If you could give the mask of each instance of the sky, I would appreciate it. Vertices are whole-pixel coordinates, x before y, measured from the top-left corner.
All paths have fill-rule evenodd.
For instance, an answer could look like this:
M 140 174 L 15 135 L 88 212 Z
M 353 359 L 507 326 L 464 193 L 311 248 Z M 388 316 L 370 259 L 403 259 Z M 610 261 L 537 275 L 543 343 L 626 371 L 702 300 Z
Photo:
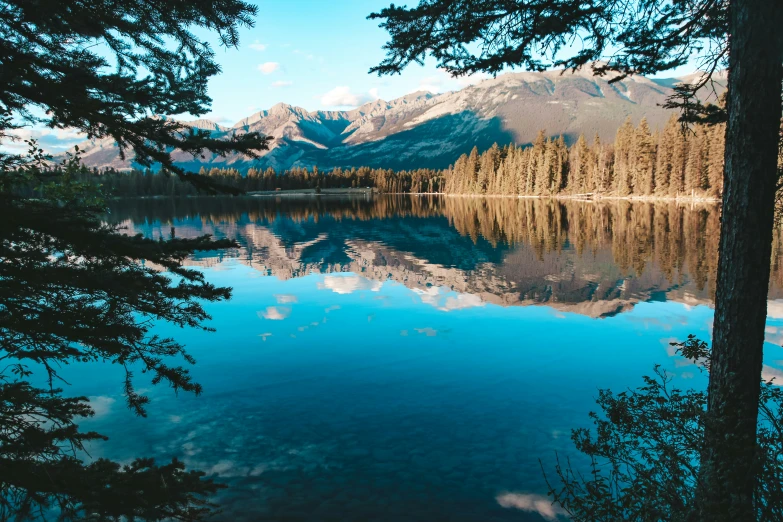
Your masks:
M 435 61 L 429 58 L 423 67 L 412 63 L 400 75 L 379 77 L 368 70 L 382 61 L 386 53 L 382 48 L 388 39 L 388 33 L 378 26 L 379 20 L 368 20 L 366 16 L 389 5 L 392 0 L 334 0 L 330 2 L 319 0 L 263 0 L 258 2 L 259 11 L 255 28 L 241 30 L 240 49 L 217 49 L 217 58 L 224 72 L 211 80 L 209 90 L 214 102 L 209 117 L 221 124 L 234 123 L 242 118 L 280 102 L 302 107 L 308 110 L 348 108 L 379 98 L 390 100 L 418 90 L 427 90 L 437 93 L 460 89 L 489 77 L 484 75 L 455 79 L 436 67 Z M 673 77 L 691 73 L 696 67 L 687 66 L 664 73 L 662 77 Z
M 426 90 L 436 93 L 457 90 L 485 79 L 489 75 L 482 74 L 456 79 L 436 67 L 434 60 L 428 59 L 423 67 L 412 63 L 400 75 L 379 77 L 368 73 L 369 69 L 382 61 L 386 53 L 382 48 L 389 34 L 378 26 L 379 21 L 366 19 L 368 15 L 389 5 L 391 0 L 260 0 L 255 27 L 240 29 L 240 48 L 221 48 L 215 36 L 205 32 L 205 39 L 212 44 L 223 72 L 209 81 L 209 93 L 213 99 L 211 111 L 202 117 L 229 127 L 243 118 L 281 102 L 311 110 L 352 108 L 377 98 L 391 100 L 419 90 Z M 83 140 L 83 136 L 69 129 L 57 130 L 38 128 L 16 132 L 23 138 L 35 137 L 41 146 L 53 153 L 62 152 Z M 696 67 L 686 66 L 659 76 L 673 77 L 691 73 Z M 27 148 L 23 142 L 3 143 L 0 147 L 14 149 L 19 153 Z M 177 115 L 182 120 L 195 119 L 190 115 Z
M 389 34 L 377 26 L 379 21 L 367 20 L 367 15 L 389 5 L 390 0 L 337 0 L 330 2 L 307 0 L 269 0 L 260 2 L 256 26 L 242 31 L 240 49 L 219 49 L 217 58 L 224 72 L 210 81 L 209 91 L 214 100 L 211 118 L 221 123 L 235 122 L 243 117 L 281 102 L 302 107 L 308 110 L 354 107 L 377 98 L 390 100 L 421 89 L 439 92 L 457 89 L 486 77 L 478 76 L 458 81 L 436 68 L 432 59 L 423 67 L 414 64 L 405 70 L 402 75 L 380 77 L 368 74 L 368 70 L 384 58 L 383 46 Z

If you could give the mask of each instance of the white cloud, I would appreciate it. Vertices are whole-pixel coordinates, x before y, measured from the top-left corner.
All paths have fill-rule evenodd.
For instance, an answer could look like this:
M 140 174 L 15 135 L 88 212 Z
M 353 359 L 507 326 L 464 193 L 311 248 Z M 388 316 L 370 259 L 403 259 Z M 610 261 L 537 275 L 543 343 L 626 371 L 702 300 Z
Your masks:
M 558 520 L 558 515 L 566 515 L 563 509 L 556 505 L 553 505 L 550 499 L 544 496 L 535 494 L 505 493 L 496 497 L 498 504 L 505 508 L 509 508 L 518 509 L 526 512 L 537 513 L 547 520 L 554 521 Z
M 763 365 L 762 374 L 762 380 L 767 381 L 774 379 L 774 385 L 779 386 L 783 386 L 783 371 L 777 368 L 772 367 L 768 365 Z
M 468 76 L 463 76 L 456 79 L 456 81 L 461 87 L 465 87 L 477 84 L 487 79 L 493 78 L 492 76 L 486 73 L 481 72 Z
M 223 114 L 212 112 L 200 116 L 197 118 L 192 118 L 189 120 L 181 120 L 185 123 L 188 123 L 188 121 L 194 121 L 197 119 L 204 119 L 209 120 L 224 126 L 229 126 L 233 124 L 234 120 Z
M 769 326 L 765 328 L 765 341 L 774 344 L 779 345 L 783 345 L 783 328 Z
M 419 84 L 417 91 L 428 91 L 434 94 L 440 93 L 443 89 L 443 81 L 441 77 L 435 76 L 430 76 L 422 79 Z
M 768 301 L 767 308 L 767 317 L 775 319 L 783 319 L 783 300 L 772 300 Z
M 373 100 L 375 98 L 371 93 L 359 94 L 353 93 L 348 86 L 338 86 L 320 97 L 321 104 L 328 107 L 333 106 L 349 106 L 353 107 L 358 106 Z
M 383 282 L 371 280 L 357 275 L 344 276 L 334 275 L 329 275 L 324 277 L 323 282 L 317 284 L 319 289 L 329 289 L 338 294 L 349 294 L 359 290 L 369 290 L 375 292 L 380 291 Z
M 265 51 L 268 45 L 260 43 L 258 40 L 255 40 L 254 43 L 249 45 L 250 48 L 257 51 Z
M 193 442 L 187 442 L 182 445 L 182 450 L 184 454 L 190 456 L 194 456 L 202 452 L 201 448 L 197 448 Z M 189 436 L 190 434 L 195 435 L 195 432 L 190 432 Z
M 207 472 L 208 475 L 213 474 L 224 476 L 232 476 L 228 474 L 235 466 L 234 462 L 230 460 L 220 460 L 210 468 Z
M 274 296 L 278 304 L 283 304 L 296 303 L 299 301 L 295 295 L 285 294 L 276 294 Z
M 56 153 L 71 149 L 75 145 L 87 139 L 86 135 L 75 129 L 70 128 L 64 129 L 34 128 L 23 128 L 11 130 L 8 134 L 18 139 L 14 141 L 10 139 L 4 141 L 0 144 L 0 148 L 6 149 L 17 153 L 27 151 L 30 146 L 23 141 L 35 139 L 38 146 L 49 152 Z
M 438 69 L 438 74 L 422 78 L 417 87 L 413 92 L 422 91 L 428 91 L 434 94 L 438 94 L 450 91 L 458 90 L 467 86 L 474 85 L 492 77 L 491 75 L 484 73 L 477 73 L 470 76 L 465 76 L 457 78 L 452 77 L 448 72 L 442 69 Z
M 265 74 L 270 74 L 275 72 L 279 70 L 280 66 L 279 62 L 266 62 L 258 65 L 258 70 Z
M 272 87 L 280 88 L 281 87 L 286 87 L 290 86 L 294 83 L 290 81 L 279 80 L 272 83 Z
M 374 99 L 380 99 L 378 88 L 371 88 L 368 92 L 370 96 Z
M 486 306 L 480 296 L 464 293 L 454 292 L 444 287 L 429 287 L 425 289 L 415 288 L 411 290 L 419 295 L 423 303 L 428 304 L 442 311 L 449 311 Z
M 111 410 L 112 405 L 117 401 L 115 399 L 107 396 L 89 396 L 90 407 L 94 410 L 94 417 L 99 417 L 107 415 Z
M 279 307 L 271 306 L 266 308 L 266 310 L 257 312 L 257 315 L 261 318 L 269 320 L 282 320 L 288 317 L 291 313 L 291 309 L 287 307 Z

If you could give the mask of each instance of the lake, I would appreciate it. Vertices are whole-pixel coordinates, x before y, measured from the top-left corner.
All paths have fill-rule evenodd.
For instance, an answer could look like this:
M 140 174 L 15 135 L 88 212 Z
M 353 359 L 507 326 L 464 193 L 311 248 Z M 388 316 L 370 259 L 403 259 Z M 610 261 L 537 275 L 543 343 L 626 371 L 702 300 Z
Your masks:
M 166 387 L 148 389 L 152 400 L 146 420 L 134 417 L 123 405 L 120 371 L 108 365 L 78 365 L 69 369 L 71 392 L 91 396 L 98 415 L 82 425 L 110 436 L 109 442 L 91 445 L 89 454 L 126 461 L 135 456 L 176 457 L 229 485 L 219 496 L 224 520 L 499 521 L 557 520 L 540 467 L 552 472 L 556 455 L 574 458 L 569 430 L 587 425 L 599 389 L 635 387 L 660 363 L 681 387 L 704 387 L 706 377 L 668 346 L 692 333 L 706 340 L 710 335 L 720 216 L 715 206 L 617 201 L 587 202 L 526 199 L 384 196 L 349 198 L 282 197 L 155 199 L 114 201 L 109 219 L 147 237 L 193 237 L 205 234 L 236 240 L 238 248 L 194 255 L 186 264 L 204 271 L 207 281 L 234 288 L 233 300 L 208 306 L 214 333 L 160 326 L 158 332 L 181 339 L 195 358 L 194 378 L 204 386 L 203 396 L 176 395 Z M 783 376 L 783 311 L 781 235 L 775 235 L 764 375 Z

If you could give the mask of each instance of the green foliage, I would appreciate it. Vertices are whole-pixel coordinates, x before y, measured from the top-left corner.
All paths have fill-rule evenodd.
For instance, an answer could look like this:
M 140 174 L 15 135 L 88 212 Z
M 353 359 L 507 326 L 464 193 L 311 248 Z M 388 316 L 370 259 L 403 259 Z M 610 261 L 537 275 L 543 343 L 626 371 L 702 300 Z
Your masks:
M 530 70 L 542 70 L 554 66 L 576 68 L 598 60 L 608 60 L 602 64 L 593 64 L 593 69 L 600 73 L 616 70 L 615 80 L 630 74 L 649 74 L 685 65 L 694 54 L 703 56 L 703 66 L 711 71 L 725 63 L 728 1 L 712 0 L 663 1 L 659 0 L 598 0 L 587 2 L 576 0 L 525 0 L 504 2 L 480 0 L 420 0 L 414 8 L 392 5 L 368 17 L 382 20 L 380 25 L 390 33 L 391 39 L 384 47 L 388 53 L 386 59 L 370 71 L 382 74 L 398 73 L 411 62 L 422 63 L 427 54 L 434 57 L 440 67 L 458 76 L 478 72 L 498 73 L 508 66 L 520 66 Z
M 10 136 L 9 130 L 24 124 L 36 123 L 59 129 L 70 128 L 84 132 L 91 138 L 113 137 L 123 153 L 133 150 L 135 162 L 145 165 L 156 164 L 197 184 L 207 180 L 190 175 L 173 164 L 170 153 L 175 148 L 199 156 L 205 149 L 222 156 L 234 150 L 252 156 L 267 146 L 269 139 L 257 133 L 236 134 L 229 140 L 212 139 L 209 132 L 190 128 L 165 116 L 184 113 L 199 115 L 208 112 L 211 100 L 207 93 L 207 81 L 220 71 L 212 47 L 194 32 L 195 28 L 215 31 L 223 47 L 237 47 L 239 28 L 252 26 L 258 8 L 241 0 L 228 0 L 196 2 L 185 0 L 156 1 L 134 0 L 119 2 L 108 0 L 0 0 L 0 75 L 3 79 L 0 95 L 0 138 Z M 21 156 L 0 153 L 0 166 L 9 167 L 25 161 Z
M 555 471 L 559 484 L 550 486 L 549 494 L 575 522 L 630 520 L 649 522 L 689 520 L 694 503 L 707 411 L 707 392 L 702 390 L 681 390 L 672 386 L 672 377 L 656 365 L 652 378 L 645 376 L 643 387 L 614 394 L 608 390 L 600 390 L 597 401 L 602 413 L 590 413 L 594 429 L 580 428 L 572 431 L 572 438 L 577 450 L 587 458 L 587 469 L 558 460 Z M 763 522 L 780 520 L 783 516 L 783 457 L 783 390 L 769 381 L 762 381 L 758 427 L 757 473 L 754 494 L 755 520 Z M 709 372 L 710 356 L 707 344 L 691 335 L 684 343 L 673 343 L 679 353 L 705 371 Z
M 85 442 L 105 439 L 101 434 L 79 431 L 78 421 L 94 413 L 85 397 L 63 397 L 58 369 L 64 365 L 90 361 L 118 364 L 125 370 L 124 394 L 129 408 L 143 416 L 148 399 L 134 388 L 133 372 L 150 373 L 153 384 L 166 383 L 174 389 L 198 393 L 202 390 L 182 365 L 195 362 L 178 341 L 150 334 L 151 324 L 162 321 L 181 326 L 206 329 L 203 303 L 228 299 L 231 291 L 208 284 L 200 272 L 182 267 L 185 258 L 197 250 L 231 247 L 233 243 L 202 238 L 159 241 L 124 235 L 119 227 L 104 223 L 103 191 L 79 162 L 79 148 L 55 169 L 35 142 L 28 142 L 31 148 L 27 157 L 0 152 L 0 362 L 0 482 L 0 520 L 58 519 L 131 520 L 200 520 L 215 511 L 209 499 L 220 487 L 200 472 L 187 472 L 178 460 L 161 466 L 141 458 L 125 466 L 105 460 L 83 462 Z M 154 165 L 203 191 L 237 191 L 174 166 L 170 153 L 176 149 L 198 156 L 207 150 L 220 156 L 234 151 L 253 156 L 268 145 L 269 138 L 255 133 L 236 134 L 229 140 L 214 140 L 208 132 L 191 128 L 165 116 L 183 113 L 201 115 L 209 111 L 208 80 L 220 71 L 213 49 L 195 31 L 213 31 L 225 48 L 238 46 L 238 28 L 251 25 L 258 8 L 241 0 L 192 1 L 102 0 L 0 0 L 0 139 L 14 139 L 14 130 L 29 124 L 80 130 L 92 139 L 111 138 L 140 165 Z M 48 376 L 48 390 L 30 385 L 30 379 Z
M 84 173 L 77 154 L 64 161 L 56 171 L 46 169 L 39 149 L 32 145 L 29 167 L 0 173 L 0 324 L 0 360 L 6 363 L 0 374 L 0 521 L 42 518 L 121 520 L 202 519 L 215 510 L 208 498 L 220 487 L 197 471 L 186 472 L 179 461 L 157 466 L 151 459 L 138 459 L 126 467 L 103 459 L 88 463 L 81 460 L 86 442 L 106 439 L 101 434 L 79 431 L 78 419 L 94 415 L 86 397 L 63 397 L 58 369 L 64 365 L 90 361 L 118 364 L 125 370 L 124 394 L 129 408 L 144 416 L 149 399 L 135 390 L 133 376 L 138 371 L 151 375 L 152 384 L 167 383 L 171 388 L 200 394 L 201 388 L 182 365 L 170 363 L 177 358 L 192 365 L 195 361 L 176 340 L 151 334 L 152 324 L 163 321 L 183 327 L 210 329 L 202 324 L 209 319 L 202 303 L 229 299 L 231 290 L 207 283 L 201 272 L 182 267 L 183 260 L 194 251 L 234 246 L 231 241 L 213 241 L 208 237 L 160 241 L 124 235 L 121 228 L 101 221 L 106 209 L 97 186 L 78 180 Z M 33 387 L 28 380 L 41 373 L 48 378 L 48 389 Z M 34 197 L 20 196 L 18 186 L 36 186 Z

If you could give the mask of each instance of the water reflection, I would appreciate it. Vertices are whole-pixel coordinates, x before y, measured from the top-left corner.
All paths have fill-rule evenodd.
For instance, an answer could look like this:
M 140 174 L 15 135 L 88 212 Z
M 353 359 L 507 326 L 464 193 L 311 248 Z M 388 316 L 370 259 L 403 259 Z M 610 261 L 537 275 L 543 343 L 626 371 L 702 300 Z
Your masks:
M 709 303 L 713 297 L 718 245 L 719 213 L 716 206 L 620 201 L 589 202 L 492 198 L 386 197 L 366 198 L 223 198 L 116 202 L 112 217 L 125 222 L 131 231 L 154 237 L 169 235 L 172 226 L 178 236 L 192 237 L 206 233 L 236 240 L 241 247 L 235 251 L 199 254 L 188 263 L 211 268 L 229 257 L 279 279 L 299 277 L 314 272 L 328 274 L 350 271 L 353 277 L 326 277 L 322 286 L 340 294 L 375 287 L 387 280 L 397 281 L 422 294 L 422 300 L 444 310 L 491 303 L 505 306 L 539 304 L 594 317 L 606 317 L 628 310 L 638 302 L 671 300 L 688 304 Z M 779 248 L 775 248 L 773 283 L 782 281 Z M 780 285 L 770 285 L 772 299 L 780 297 Z
M 381 197 L 370 199 L 301 199 L 282 197 L 116 201 L 109 218 L 151 237 L 212 235 L 236 240 L 240 247 L 229 251 L 199 253 L 187 262 L 201 267 L 210 283 L 234 287 L 232 301 L 208 306 L 215 334 L 164 327 L 159 334 L 177 336 L 197 360 L 193 376 L 205 389 L 203 397 L 173 397 L 169 390 L 153 388 L 149 419 L 136 419 L 122 408 L 117 368 L 66 368 L 90 374 L 74 379 L 74 392 L 100 398 L 101 415 L 89 421 L 112 440 L 91 449 L 91 455 L 125 459 L 138 454 L 180 458 L 190 467 L 206 470 L 230 486 L 220 497 L 225 520 L 539 521 L 563 519 L 547 502 L 538 458 L 551 467 L 555 450 L 564 458 L 573 456 L 569 429 L 586 425 L 598 389 L 637 386 L 655 363 L 663 364 L 679 386 L 704 385 L 704 376 L 667 346 L 692 332 L 706 339 L 710 332 L 718 236 L 718 213 L 716 207 L 610 201 L 594 203 L 492 198 Z M 783 301 L 771 301 L 766 337 L 770 343 L 783 339 Z M 767 344 L 764 375 L 783 375 L 783 349 Z M 771 297 L 780 295 L 780 258 L 776 240 Z

